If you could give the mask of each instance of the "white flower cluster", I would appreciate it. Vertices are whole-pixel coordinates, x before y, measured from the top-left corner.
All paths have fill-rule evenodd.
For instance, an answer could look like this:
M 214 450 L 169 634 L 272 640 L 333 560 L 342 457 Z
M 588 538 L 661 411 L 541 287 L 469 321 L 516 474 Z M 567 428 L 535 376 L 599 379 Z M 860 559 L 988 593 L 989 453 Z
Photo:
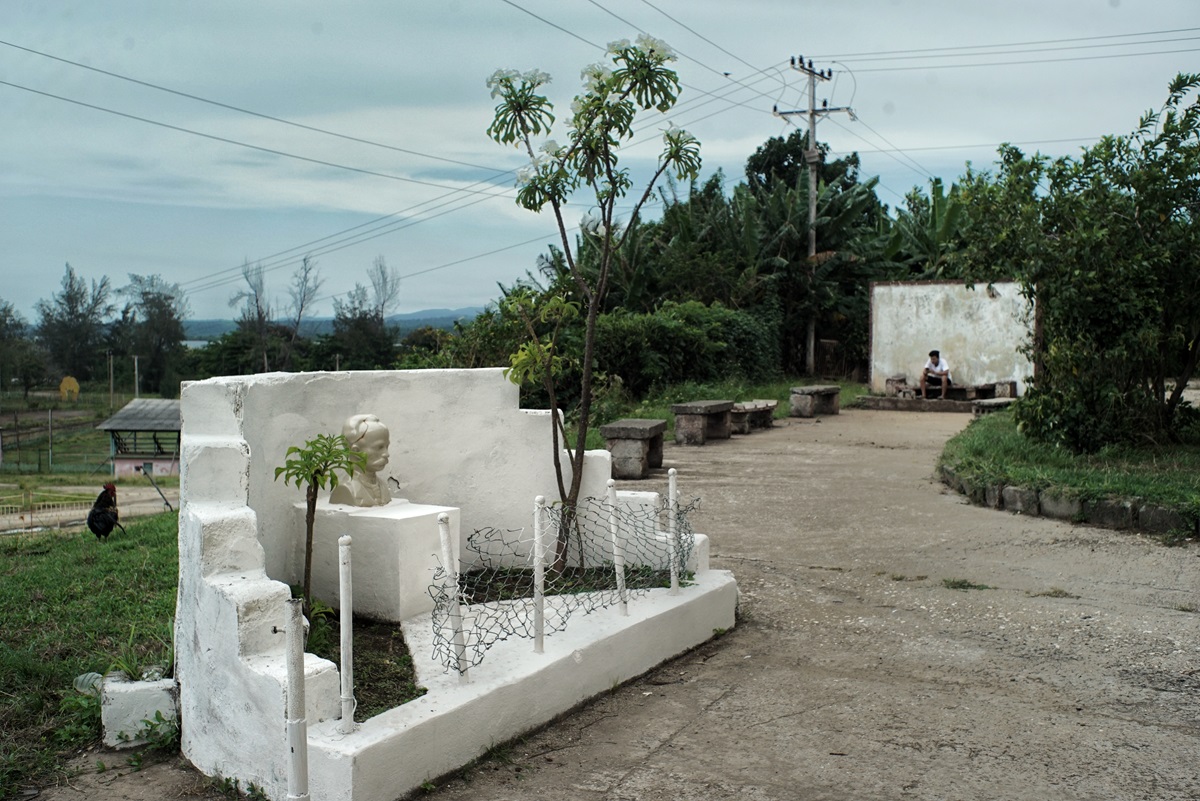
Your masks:
M 629 48 L 632 45 L 628 39 L 619 39 L 608 43 L 607 48 L 607 55 L 618 55 L 623 51 Z
M 664 132 L 663 137 L 664 141 L 669 145 L 680 146 L 699 142 L 696 138 L 685 129 L 677 127 L 672 123 L 669 128 Z
M 665 61 L 672 61 L 676 60 L 676 52 L 665 41 L 658 39 L 647 34 L 640 34 L 637 38 L 636 43 L 639 48 L 647 52 L 655 54 Z
M 585 67 L 581 72 L 581 79 L 584 84 L 585 90 L 590 93 L 597 93 L 603 85 L 611 79 L 612 73 L 609 68 L 601 64 L 597 63 Z
M 606 229 L 602 223 L 602 219 L 598 216 L 589 211 L 584 213 L 580 222 L 580 228 L 586 233 L 602 237 Z
M 502 94 L 507 89 L 520 82 L 530 85 L 535 88 L 551 82 L 551 77 L 548 73 L 536 69 L 521 73 L 513 69 L 498 69 L 488 78 L 486 86 L 491 90 L 491 97 L 495 98 Z
M 562 157 L 565 151 L 564 147 L 560 145 L 553 139 L 547 139 L 539 148 L 539 152 L 533 156 L 529 164 L 518 169 L 516 177 L 518 186 L 523 186 L 528 184 L 538 176 L 544 166 Z

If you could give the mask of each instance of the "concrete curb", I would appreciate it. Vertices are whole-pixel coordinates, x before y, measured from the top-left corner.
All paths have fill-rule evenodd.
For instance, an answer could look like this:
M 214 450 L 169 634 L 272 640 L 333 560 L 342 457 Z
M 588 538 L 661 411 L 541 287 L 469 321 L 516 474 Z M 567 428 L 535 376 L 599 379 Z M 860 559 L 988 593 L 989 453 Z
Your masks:
M 1183 530 L 1191 537 L 1200 536 L 1200 521 L 1190 520 L 1180 511 L 1129 498 L 1119 499 L 1079 500 L 1053 488 L 1038 491 L 1030 488 L 1007 485 L 979 485 L 969 479 L 961 477 L 953 467 L 944 464 L 938 466 L 938 476 L 941 482 L 951 489 L 967 497 L 973 504 L 1024 515 L 1037 516 L 1117 530 L 1135 530 L 1142 533 L 1161 535 Z

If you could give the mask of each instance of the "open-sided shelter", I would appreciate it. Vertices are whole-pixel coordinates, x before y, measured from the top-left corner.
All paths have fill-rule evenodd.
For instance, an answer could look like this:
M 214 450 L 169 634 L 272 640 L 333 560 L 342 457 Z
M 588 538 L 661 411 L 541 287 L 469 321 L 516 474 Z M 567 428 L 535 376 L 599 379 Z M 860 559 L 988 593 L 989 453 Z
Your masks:
M 144 472 L 149 464 L 154 475 L 179 475 L 181 417 L 179 400 L 134 399 L 111 417 L 96 427 L 109 432 L 114 477 L 131 476 Z

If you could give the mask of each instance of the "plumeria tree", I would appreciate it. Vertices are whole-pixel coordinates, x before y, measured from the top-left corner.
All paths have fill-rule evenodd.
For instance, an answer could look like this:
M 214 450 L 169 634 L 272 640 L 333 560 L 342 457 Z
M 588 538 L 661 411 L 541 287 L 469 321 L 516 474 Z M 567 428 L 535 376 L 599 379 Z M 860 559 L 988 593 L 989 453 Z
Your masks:
M 684 130 L 669 125 L 662 135 L 663 148 L 643 189 L 637 193 L 629 168 L 619 162 L 619 148 L 634 136 L 634 122 L 642 114 L 669 112 L 681 92 L 678 76 L 669 66 L 676 58 L 668 44 L 648 36 L 640 36 L 634 44 L 625 39 L 609 44 L 606 63 L 593 64 L 582 70 L 583 90 L 573 101 L 564 144 L 550 138 L 555 121 L 553 106 L 543 92 L 551 77 L 542 71 L 497 70 L 487 82 L 498 103 L 488 133 L 496 142 L 523 150 L 531 163 L 519 173 L 518 205 L 535 212 L 550 209 L 557 225 L 563 254 L 584 321 L 580 400 L 575 419 L 575 442 L 569 454 L 570 482 L 565 481 L 558 427 L 552 425 L 552 445 L 559 490 L 568 522 L 559 533 L 555 569 L 565 568 L 567 538 L 581 486 L 586 436 L 590 425 L 597 320 L 608 288 L 615 260 L 661 177 L 668 173 L 680 181 L 696 178 L 700 168 L 699 142 Z M 556 360 L 553 341 L 536 340 L 514 353 L 512 379 L 553 383 Z M 589 198 L 580 226 L 583 239 L 595 257 L 593 264 L 583 266 L 568 234 L 567 205 L 578 193 Z M 625 219 L 619 219 L 616 205 L 632 193 L 635 200 Z M 560 410 L 552 408 L 555 419 Z

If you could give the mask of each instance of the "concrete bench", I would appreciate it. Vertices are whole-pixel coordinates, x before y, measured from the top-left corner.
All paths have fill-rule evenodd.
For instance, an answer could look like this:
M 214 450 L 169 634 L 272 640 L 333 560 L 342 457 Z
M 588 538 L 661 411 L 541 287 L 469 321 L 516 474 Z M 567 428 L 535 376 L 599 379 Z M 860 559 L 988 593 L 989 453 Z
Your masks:
M 620 420 L 601 426 L 600 431 L 611 454 L 612 479 L 643 479 L 648 476 L 650 468 L 661 468 L 663 459 L 663 440 L 666 424 L 665 420 L 629 418 Z
M 774 400 L 754 400 L 735 404 L 731 410 L 731 425 L 732 433 L 739 434 L 749 434 L 754 428 L 769 428 L 773 426 L 774 412 L 777 406 L 778 402 Z
M 708 439 L 730 439 L 732 428 L 731 412 L 735 402 L 724 400 L 709 400 L 671 405 L 671 410 L 675 417 L 675 442 L 680 445 L 704 445 Z
M 840 411 L 840 387 L 836 385 L 815 385 L 811 386 L 792 387 L 790 397 L 790 417 L 813 417 L 817 415 L 837 415 Z

